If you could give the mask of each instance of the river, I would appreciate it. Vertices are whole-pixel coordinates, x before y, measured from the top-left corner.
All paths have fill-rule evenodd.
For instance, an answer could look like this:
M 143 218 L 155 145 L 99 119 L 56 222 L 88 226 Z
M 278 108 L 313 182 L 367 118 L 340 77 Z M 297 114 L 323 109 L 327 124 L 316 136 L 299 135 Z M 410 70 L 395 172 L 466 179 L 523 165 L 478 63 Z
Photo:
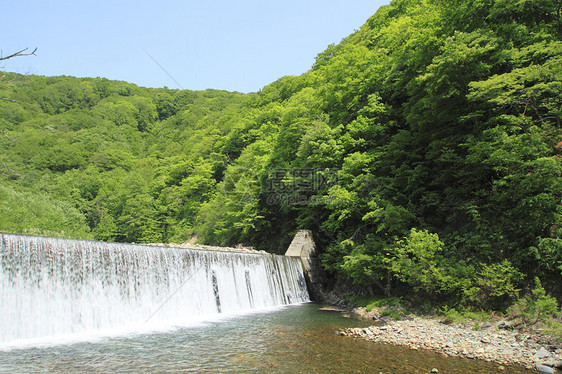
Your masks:
M 435 367 L 442 373 L 531 373 L 522 367 L 510 367 L 500 370 L 498 364 L 461 358 L 447 357 L 435 353 L 373 343 L 337 335 L 336 329 L 354 326 L 360 326 L 365 323 L 352 318 L 346 318 L 342 313 L 322 310 L 320 304 L 308 303 L 266 310 L 244 315 L 225 317 L 187 327 L 170 328 L 166 331 L 108 337 L 80 337 L 87 341 L 62 344 L 55 341 L 39 347 L 11 348 L 0 351 L 0 373 L 376 373 L 428 373 Z

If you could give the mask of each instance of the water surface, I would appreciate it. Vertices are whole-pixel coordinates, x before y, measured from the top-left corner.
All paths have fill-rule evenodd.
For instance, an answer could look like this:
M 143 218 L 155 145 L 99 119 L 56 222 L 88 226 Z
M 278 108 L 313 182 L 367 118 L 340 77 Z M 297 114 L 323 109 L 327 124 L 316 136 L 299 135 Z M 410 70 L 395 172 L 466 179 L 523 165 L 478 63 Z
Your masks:
M 505 370 L 500 370 L 498 364 L 468 359 L 445 357 L 436 353 L 373 343 L 337 335 L 336 329 L 362 325 L 359 320 L 344 317 L 341 313 L 321 310 L 318 304 L 300 304 L 281 308 L 277 310 L 227 318 L 187 328 L 178 328 L 164 332 L 98 339 L 94 342 L 54 345 L 41 348 L 14 349 L 0 352 L 0 373 L 376 373 L 429 373 L 432 368 L 438 368 L 440 373 L 532 373 L 524 368 L 508 366 Z

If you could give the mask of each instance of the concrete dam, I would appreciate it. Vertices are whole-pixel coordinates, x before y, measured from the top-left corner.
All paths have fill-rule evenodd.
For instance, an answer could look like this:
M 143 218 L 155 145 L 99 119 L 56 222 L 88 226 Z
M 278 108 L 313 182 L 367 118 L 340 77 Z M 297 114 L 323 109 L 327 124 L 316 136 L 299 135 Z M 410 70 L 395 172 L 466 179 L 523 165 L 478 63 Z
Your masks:
M 154 326 L 180 326 L 222 315 L 229 315 L 310 301 L 300 253 L 294 257 L 269 254 L 264 252 L 208 250 L 115 243 L 0 233 L 0 346 L 23 342 L 77 334 L 123 329 L 127 331 L 149 330 Z

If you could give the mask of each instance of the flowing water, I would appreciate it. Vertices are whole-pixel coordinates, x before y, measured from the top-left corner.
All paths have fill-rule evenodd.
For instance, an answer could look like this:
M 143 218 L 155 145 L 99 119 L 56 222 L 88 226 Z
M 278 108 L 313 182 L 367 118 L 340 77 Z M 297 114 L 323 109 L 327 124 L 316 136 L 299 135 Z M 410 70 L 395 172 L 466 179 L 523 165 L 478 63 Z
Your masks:
M 211 321 L 187 328 L 176 328 L 166 332 L 101 338 L 93 342 L 55 345 L 41 348 L 13 349 L 9 351 L 0 351 L 0 373 L 270 373 L 429 373 L 432 368 L 438 368 L 440 374 L 455 373 L 502 373 L 519 374 L 532 372 L 519 367 L 507 367 L 502 371 L 497 364 L 467 359 L 444 357 L 439 354 L 373 343 L 341 336 L 335 334 L 336 329 L 361 325 L 358 320 L 343 317 L 340 313 L 320 310 L 318 305 L 309 303 L 284 307 L 280 309 Z
M 0 347 L 65 337 L 72 339 L 78 335 L 104 334 L 112 330 L 134 331 L 165 328 L 169 326 L 186 325 L 221 314 L 227 315 L 276 306 L 309 301 L 300 259 L 267 254 L 191 250 L 178 248 L 168 248 L 20 235 L 0 234 Z
M 518 366 L 499 370 L 497 364 L 458 358 L 446 358 L 438 354 L 367 342 L 337 335 L 336 329 L 361 325 L 357 320 L 346 318 L 340 313 L 321 310 L 318 305 L 309 303 L 300 260 L 274 255 L 202 251 L 16 235 L 0 233 L 0 373 L 242 373 L 428 373 L 434 366 L 441 373 L 528 373 Z

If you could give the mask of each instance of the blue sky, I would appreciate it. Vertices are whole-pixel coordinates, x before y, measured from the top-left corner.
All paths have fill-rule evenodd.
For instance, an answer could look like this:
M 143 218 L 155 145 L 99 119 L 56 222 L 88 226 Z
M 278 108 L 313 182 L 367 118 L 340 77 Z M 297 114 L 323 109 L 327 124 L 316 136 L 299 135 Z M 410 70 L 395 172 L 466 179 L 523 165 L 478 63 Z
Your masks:
M 332 43 L 336 43 L 359 28 L 381 5 L 388 4 L 390 0 L 243 0 L 237 1 L 215 0 L 162 0 L 158 1 L 126 0 L 69 1 L 51 0 L 6 0 L 2 7 L 1 39 L 0 48 L 4 56 L 24 47 L 38 48 L 37 56 L 22 57 L 5 61 L 0 65 L 0 70 L 49 76 L 66 75 L 81 77 L 103 77 L 130 82 L 147 87 L 164 87 L 197 90 L 209 88 L 243 92 L 255 92 L 284 75 L 299 75 L 310 69 L 316 55 Z

